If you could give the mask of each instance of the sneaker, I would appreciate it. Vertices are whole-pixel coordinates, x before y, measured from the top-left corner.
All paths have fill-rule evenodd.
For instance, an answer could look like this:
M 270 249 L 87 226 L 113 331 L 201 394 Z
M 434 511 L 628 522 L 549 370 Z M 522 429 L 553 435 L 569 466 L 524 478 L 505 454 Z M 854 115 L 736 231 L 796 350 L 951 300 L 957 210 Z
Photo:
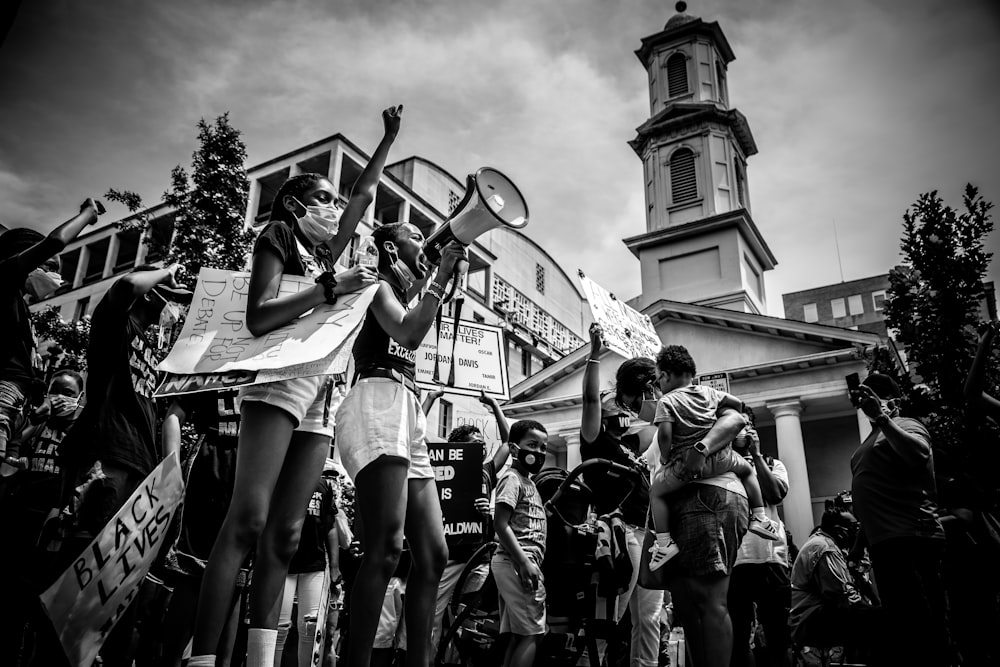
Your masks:
M 762 520 L 752 516 L 750 521 L 749 530 L 755 534 L 767 540 L 777 540 L 779 535 L 779 524 L 768 518 Z
M 651 555 L 649 566 L 650 572 L 654 572 L 679 553 L 679 549 L 675 542 L 671 540 L 666 546 L 661 548 L 656 543 L 648 550 Z

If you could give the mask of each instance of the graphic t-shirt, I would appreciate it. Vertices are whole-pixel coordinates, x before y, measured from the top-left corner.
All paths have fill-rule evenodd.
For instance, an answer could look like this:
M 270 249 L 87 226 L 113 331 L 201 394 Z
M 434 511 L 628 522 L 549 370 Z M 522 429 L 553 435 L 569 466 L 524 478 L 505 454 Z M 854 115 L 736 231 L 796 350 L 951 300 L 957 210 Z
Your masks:
M 360 372 L 373 367 L 393 369 L 411 380 L 415 380 L 416 351 L 407 349 L 392 338 L 382 329 L 370 307 L 354 345 L 353 352 L 356 368 Z M 408 310 L 405 294 L 387 281 L 382 281 L 389 284 L 400 303 Z
M 132 469 L 143 475 L 149 474 L 160 458 L 156 437 L 156 420 L 153 396 L 156 380 L 152 347 L 147 339 L 144 328 L 130 310 L 131 302 L 114 303 L 110 291 L 99 302 L 92 315 L 90 344 L 87 351 L 88 373 L 86 384 L 87 402 L 74 427 L 66 437 L 63 455 L 72 461 L 87 464 L 95 458 Z
M 59 448 L 73 424 L 74 419 L 58 418 L 48 418 L 31 437 L 30 441 L 26 443 L 29 449 L 27 471 L 32 474 L 36 473 L 56 476 L 60 474 L 59 457 Z
M 596 458 L 607 459 L 637 472 L 634 489 L 621 504 L 622 519 L 625 523 L 635 526 L 643 526 L 648 509 L 650 482 L 649 468 L 640 451 L 639 434 L 628 434 L 617 440 L 608 434 L 602 423 L 600 432 L 593 442 L 588 442 L 581 436 L 581 457 L 584 461 Z M 628 489 L 629 481 L 615 473 L 604 471 L 585 472 L 585 482 L 594 492 L 594 503 L 596 512 L 601 515 L 614 511 Z
M 321 477 L 310 499 L 307 509 L 297 552 L 292 558 L 289 568 L 289 574 L 295 574 L 324 571 L 326 565 L 326 538 L 333 527 L 338 510 L 334 500 L 334 493 L 330 480 Z
M 509 524 L 518 543 L 524 551 L 534 553 L 538 558 L 538 563 L 542 561 L 545 550 L 547 523 L 543 502 L 534 482 L 513 469 L 501 479 L 496 494 L 496 503 L 506 505 L 512 509 Z M 496 553 L 510 555 L 501 542 Z

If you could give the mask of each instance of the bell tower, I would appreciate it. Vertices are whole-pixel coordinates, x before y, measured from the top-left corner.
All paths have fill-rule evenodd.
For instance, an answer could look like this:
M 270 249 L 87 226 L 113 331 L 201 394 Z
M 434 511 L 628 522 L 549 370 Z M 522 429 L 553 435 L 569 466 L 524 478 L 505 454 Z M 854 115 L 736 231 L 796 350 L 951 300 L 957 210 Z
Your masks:
M 775 259 L 751 217 L 746 167 L 748 158 L 758 152 L 746 117 L 728 104 L 727 70 L 735 55 L 719 25 L 686 14 L 686 2 L 676 3 L 677 12 L 658 33 L 644 38 L 636 54 L 648 73 L 650 116 L 629 143 L 643 163 L 646 215 L 646 233 L 623 240 L 640 261 L 642 289 L 639 306 L 644 308 L 662 298 L 753 313 L 767 312 L 763 273 L 777 265 Z

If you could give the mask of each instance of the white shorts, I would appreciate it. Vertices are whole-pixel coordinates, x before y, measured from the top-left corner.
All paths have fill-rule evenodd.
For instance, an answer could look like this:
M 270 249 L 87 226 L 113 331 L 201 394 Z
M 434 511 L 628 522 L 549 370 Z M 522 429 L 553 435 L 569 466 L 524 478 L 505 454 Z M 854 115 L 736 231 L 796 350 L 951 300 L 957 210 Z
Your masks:
M 426 419 L 416 395 L 400 383 L 388 378 L 362 378 L 347 394 L 336 413 L 337 433 L 335 445 L 340 454 L 342 464 L 355 483 L 359 472 L 381 456 L 397 457 L 409 461 L 408 479 L 434 479 L 434 472 L 430 462 L 426 441 Z
M 339 388 L 331 383 L 329 397 L 326 391 L 328 376 L 312 376 L 291 379 L 270 383 L 245 386 L 239 389 L 239 399 L 244 402 L 249 401 L 259 401 L 286 411 L 296 423 L 295 431 L 313 433 L 332 437 L 334 433 L 335 415 L 343 397 Z

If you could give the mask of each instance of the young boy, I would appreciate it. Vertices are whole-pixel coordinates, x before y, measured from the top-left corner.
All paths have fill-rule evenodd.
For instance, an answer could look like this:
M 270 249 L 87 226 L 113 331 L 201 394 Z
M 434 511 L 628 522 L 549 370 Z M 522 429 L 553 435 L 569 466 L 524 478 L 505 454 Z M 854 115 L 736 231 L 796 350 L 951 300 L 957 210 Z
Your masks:
M 500 481 L 496 493 L 494 524 L 499 546 L 492 560 L 492 569 L 500 597 L 500 633 L 512 633 L 504 661 L 504 667 L 532 667 L 537 647 L 546 630 L 545 591 L 541 570 L 546 538 L 546 516 L 540 495 L 530 477 L 541 470 L 545 458 L 547 430 L 537 421 L 521 420 L 511 425 L 509 440 L 512 461 L 511 472 Z
M 739 411 L 743 403 L 733 396 L 706 386 L 692 384 L 696 371 L 695 361 L 683 346 L 673 345 L 662 348 L 657 357 L 660 384 L 664 394 L 658 405 L 654 422 L 658 429 L 658 444 L 663 465 L 654 475 L 650 493 L 650 504 L 657 539 L 651 550 L 650 571 L 657 570 L 678 553 L 679 549 L 669 533 L 669 510 L 666 496 L 694 479 L 714 477 L 732 472 L 739 478 L 746 489 L 752 514 L 749 530 L 766 539 L 777 540 L 778 526 L 766 516 L 761 489 L 753 468 L 745 459 L 735 454 L 730 444 L 713 453 L 701 442 L 715 424 L 722 411 L 731 409 Z

